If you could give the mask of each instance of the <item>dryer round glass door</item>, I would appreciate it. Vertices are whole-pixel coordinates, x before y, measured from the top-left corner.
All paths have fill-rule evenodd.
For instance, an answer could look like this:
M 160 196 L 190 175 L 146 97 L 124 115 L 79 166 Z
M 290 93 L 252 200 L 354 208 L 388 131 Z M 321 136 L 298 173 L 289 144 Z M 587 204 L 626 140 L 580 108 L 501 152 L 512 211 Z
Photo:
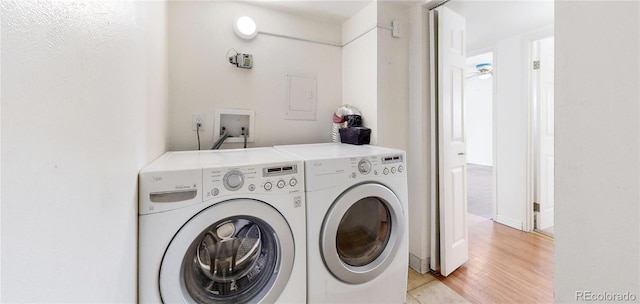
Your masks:
M 279 212 L 268 205 L 259 201 L 244 199 L 246 200 L 230 200 L 208 207 L 189 220 L 178 232 L 170 244 L 163 259 L 160 271 L 160 292 L 164 302 L 217 303 L 274 302 L 285 287 L 292 270 L 294 245 L 292 232 L 286 221 Z
M 339 196 L 327 213 L 321 233 L 321 248 L 326 267 L 339 279 L 345 282 L 355 284 L 367 282 L 375 278 L 383 272 L 392 261 L 397 252 L 404 233 L 404 212 L 398 198 L 390 189 L 379 184 L 370 183 L 357 185 L 347 190 Z

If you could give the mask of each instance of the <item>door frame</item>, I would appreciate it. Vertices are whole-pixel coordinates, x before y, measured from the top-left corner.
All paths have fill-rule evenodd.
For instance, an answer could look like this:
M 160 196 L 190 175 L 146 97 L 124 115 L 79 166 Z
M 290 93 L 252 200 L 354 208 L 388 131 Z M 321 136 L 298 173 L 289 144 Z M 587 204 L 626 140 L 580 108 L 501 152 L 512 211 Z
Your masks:
M 524 36 L 522 42 L 525 61 L 524 63 L 527 73 L 526 77 L 522 77 L 527 89 L 527 115 L 528 119 L 527 136 L 527 156 L 526 189 L 525 214 L 522 231 L 529 232 L 534 231 L 534 219 L 535 215 L 534 208 L 535 193 L 536 189 L 535 184 L 535 165 L 536 157 L 534 152 L 536 147 L 535 142 L 535 130 L 534 126 L 537 118 L 535 108 L 535 95 L 534 90 L 536 89 L 534 85 L 533 54 L 532 48 L 535 41 L 555 36 L 553 27 L 530 34 Z
M 535 157 L 534 152 L 535 144 L 534 127 L 535 119 L 534 102 L 533 72 L 532 63 L 533 57 L 531 48 L 534 42 L 538 40 L 554 36 L 554 32 L 553 27 L 523 36 L 522 40 L 523 48 L 524 68 L 526 75 L 523 79 L 523 87 L 527 88 L 525 92 L 527 101 L 527 127 L 526 184 L 525 214 L 522 229 L 525 233 L 534 231 L 534 211 L 533 211 L 535 192 Z M 492 201 L 493 209 L 493 221 L 496 221 L 496 217 L 498 213 L 498 199 L 497 195 L 499 186 L 498 182 L 497 125 L 496 127 L 497 111 L 497 83 L 500 76 L 498 69 L 494 69 L 493 80 L 493 95 L 492 99 L 493 105 L 492 129 L 493 135 L 492 143 L 493 149 L 493 197 Z M 498 56 L 498 50 L 494 47 L 491 47 L 474 50 L 467 53 L 467 57 L 481 54 L 489 52 L 493 52 L 493 63 L 494 67 L 499 67 Z M 432 142 L 432 155 L 438 152 L 437 142 Z M 432 178 L 436 177 L 432 173 Z
M 522 78 L 523 87 L 527 88 L 524 96 L 527 100 L 527 126 L 526 171 L 525 212 L 522 230 L 526 232 L 532 232 L 534 229 L 534 213 L 533 209 L 535 189 L 535 160 L 534 150 L 535 146 L 534 127 L 535 117 L 533 93 L 533 82 L 532 55 L 531 48 L 534 42 L 538 40 L 554 36 L 554 32 L 553 27 L 523 36 L 522 41 L 522 48 L 524 61 L 522 63 L 527 74 Z M 496 123 L 497 115 L 497 81 L 500 76 L 498 69 L 494 69 L 493 80 L 493 116 L 492 120 L 493 124 L 493 180 L 493 218 L 494 222 L 498 213 L 498 200 L 497 193 L 500 186 L 497 182 L 498 178 L 497 129 Z M 433 166 L 439 148 L 433 134 L 434 126 L 434 120 L 432 115 L 431 120 L 432 133 L 431 136 L 432 140 L 431 159 L 431 174 L 432 182 L 438 178 Z M 498 56 L 498 50 L 494 47 L 475 50 L 467 53 L 467 57 L 489 52 L 493 52 L 493 61 L 494 67 L 499 67 Z M 431 192 L 432 196 L 431 201 L 435 201 L 435 196 L 437 191 L 433 182 L 431 187 Z M 431 113 L 434 114 L 435 108 L 432 97 Z M 432 239 L 431 244 L 432 248 L 436 245 Z

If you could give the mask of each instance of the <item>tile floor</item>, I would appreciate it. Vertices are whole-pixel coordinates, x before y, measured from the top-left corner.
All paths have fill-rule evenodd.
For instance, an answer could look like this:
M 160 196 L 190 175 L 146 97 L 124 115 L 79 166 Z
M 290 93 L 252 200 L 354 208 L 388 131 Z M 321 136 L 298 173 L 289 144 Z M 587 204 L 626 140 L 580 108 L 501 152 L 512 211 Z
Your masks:
M 470 303 L 470 302 L 442 283 L 429 273 L 424 274 L 420 274 L 409 267 L 408 274 L 407 297 L 407 304 L 447 303 Z

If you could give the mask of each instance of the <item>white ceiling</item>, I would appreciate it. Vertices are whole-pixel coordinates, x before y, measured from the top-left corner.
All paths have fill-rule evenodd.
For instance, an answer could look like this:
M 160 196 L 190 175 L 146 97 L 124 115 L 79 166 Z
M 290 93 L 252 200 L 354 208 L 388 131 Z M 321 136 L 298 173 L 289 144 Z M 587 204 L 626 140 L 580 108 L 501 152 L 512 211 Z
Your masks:
M 369 4 L 375 0 L 240 0 L 252 4 L 290 12 L 291 13 L 307 16 L 312 16 L 332 19 L 341 23 L 353 16 Z M 430 0 L 379 0 L 377 1 L 393 2 L 405 6 L 411 6 L 418 2 L 426 2 Z
M 354 15 L 374 0 L 351 0 L 347 1 L 333 0 L 308 0 L 304 1 L 298 0 L 247 0 L 244 1 L 252 4 L 271 8 L 289 12 L 295 14 L 306 16 L 313 16 L 323 18 L 327 18 L 342 22 L 346 20 Z
M 445 5 L 466 18 L 467 30 L 467 51 L 472 52 L 480 49 L 489 47 L 497 41 L 509 37 L 539 29 L 546 27 L 552 27 L 554 22 L 554 2 L 550 0 L 526 1 L 521 0 L 499 1 L 467 0 L 452 0 Z
M 444 4 L 449 8 L 464 16 L 467 22 L 467 51 L 473 51 L 488 47 L 497 41 L 504 38 L 546 27 L 553 27 L 554 5 L 553 0 L 452 0 Z M 337 22 L 343 22 L 358 12 L 374 0 L 243 0 L 239 0 L 253 4 L 290 12 L 294 14 L 332 19 Z M 421 2 L 428 3 L 437 0 L 377 0 L 381 1 L 390 1 L 408 6 Z

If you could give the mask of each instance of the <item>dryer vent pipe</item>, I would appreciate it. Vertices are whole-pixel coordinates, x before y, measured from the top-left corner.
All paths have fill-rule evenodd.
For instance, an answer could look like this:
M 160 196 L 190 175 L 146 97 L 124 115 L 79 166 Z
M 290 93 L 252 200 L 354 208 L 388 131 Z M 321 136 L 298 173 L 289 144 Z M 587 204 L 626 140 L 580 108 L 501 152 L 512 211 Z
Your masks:
M 340 138 L 339 129 L 342 127 L 346 127 L 346 123 L 344 117 L 349 115 L 353 115 L 362 116 L 358 108 L 345 104 L 336 110 L 333 116 L 333 125 L 332 132 L 331 137 L 332 135 L 332 141 L 337 143 L 341 142 Z

